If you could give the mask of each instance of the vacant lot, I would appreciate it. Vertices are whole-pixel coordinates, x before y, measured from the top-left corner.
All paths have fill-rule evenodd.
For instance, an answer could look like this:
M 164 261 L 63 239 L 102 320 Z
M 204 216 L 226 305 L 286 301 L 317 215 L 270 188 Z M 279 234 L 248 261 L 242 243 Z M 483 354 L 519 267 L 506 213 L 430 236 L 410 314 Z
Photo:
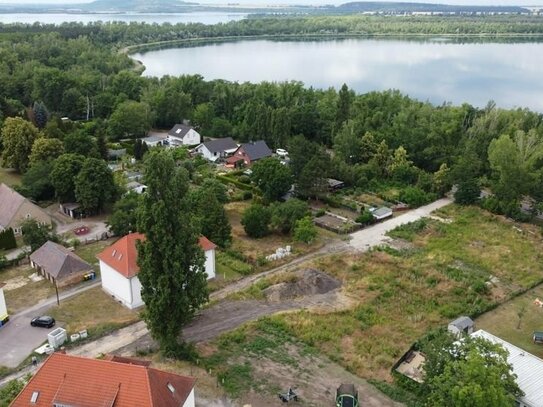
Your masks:
M 440 211 L 439 215 L 445 222 L 433 220 L 402 228 L 402 237 L 412 242 L 408 249 L 375 251 L 361 255 L 337 255 L 319 259 L 305 265 L 327 272 L 343 282 L 343 291 L 357 302 L 351 310 L 331 313 L 301 312 L 275 316 L 271 319 L 287 327 L 289 333 L 308 345 L 314 346 L 362 377 L 390 380 L 390 368 L 411 344 L 431 329 L 445 325 L 452 319 L 462 314 L 478 315 L 497 302 L 503 302 L 514 293 L 529 287 L 543 280 L 542 244 L 540 230 L 529 225 L 514 225 L 505 220 L 475 208 L 462 208 L 452 205 Z
M 68 300 L 61 302 L 60 306 L 51 308 L 49 312 L 56 320 L 64 324 L 69 333 L 77 332 L 83 329 L 87 329 L 90 335 L 96 336 L 108 331 L 130 324 L 139 320 L 139 312 L 130 310 L 124 307 L 115 301 L 98 287 L 86 291 Z
M 20 265 L 22 266 L 13 267 L 0 271 L 0 281 L 6 283 L 4 289 L 4 293 L 8 311 L 12 314 L 19 312 L 26 308 L 36 304 L 45 299 L 54 295 L 55 291 L 53 284 L 46 280 L 41 278 L 36 275 L 36 270 L 32 269 L 29 265 Z
M 543 309 L 533 303 L 535 299 L 543 300 L 543 286 L 540 286 L 516 298 L 481 316 L 475 321 L 476 329 L 483 329 L 533 354 L 543 358 L 543 344 L 535 344 L 532 340 L 532 335 L 534 331 L 543 331 Z

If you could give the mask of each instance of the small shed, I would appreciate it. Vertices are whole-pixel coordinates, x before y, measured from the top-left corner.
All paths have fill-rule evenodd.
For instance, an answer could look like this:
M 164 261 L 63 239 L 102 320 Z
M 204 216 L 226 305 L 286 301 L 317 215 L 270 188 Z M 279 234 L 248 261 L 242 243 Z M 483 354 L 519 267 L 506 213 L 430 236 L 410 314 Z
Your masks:
M 327 179 L 328 189 L 331 191 L 333 191 L 341 189 L 345 187 L 345 183 L 342 181 L 330 178 Z
M 393 210 L 387 207 L 380 207 L 380 208 L 373 210 L 372 213 L 374 219 L 378 220 L 382 220 L 393 216 Z
M 3 290 L 4 285 L 5 287 L 5 283 L 0 283 L 0 327 L 4 325 L 9 321 L 9 317 L 5 300 Z
M 60 211 L 64 214 L 74 219 L 78 219 L 83 217 L 84 213 L 81 209 L 79 204 L 77 203 L 63 203 L 61 204 L 60 205 Z
M 474 323 L 472 319 L 466 316 L 462 316 L 449 323 L 448 327 L 448 331 L 457 336 L 461 336 L 466 334 L 471 335 L 474 330 Z

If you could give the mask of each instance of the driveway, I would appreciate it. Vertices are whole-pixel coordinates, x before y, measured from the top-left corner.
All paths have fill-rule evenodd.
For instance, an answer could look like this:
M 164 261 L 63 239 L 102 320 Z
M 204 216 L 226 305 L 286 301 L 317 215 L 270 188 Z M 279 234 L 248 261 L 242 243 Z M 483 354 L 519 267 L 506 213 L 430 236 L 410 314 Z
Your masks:
M 452 203 L 451 199 L 445 198 L 436 201 L 430 204 L 405 213 L 399 216 L 377 224 L 368 228 L 363 229 L 350 235 L 351 239 L 349 243 L 352 249 L 360 251 L 366 251 L 376 246 L 379 246 L 391 239 L 385 234 L 401 225 L 413 222 L 425 217 L 427 217 L 434 211 Z
M 0 329 L 0 366 L 15 368 L 28 357 L 31 352 L 47 340 L 47 335 L 52 329 L 39 328 L 30 326 L 30 322 L 33 317 L 46 314 L 49 309 L 56 304 L 56 297 L 51 297 L 44 301 L 19 313 L 11 315 L 9 323 Z M 60 295 L 60 302 L 87 290 L 100 285 L 102 281 L 94 281 L 65 292 Z
M 105 233 L 110 233 L 108 227 L 104 221 L 97 221 L 82 219 L 84 220 L 79 220 L 73 223 L 61 225 L 57 225 L 56 232 L 61 235 L 73 232 L 77 228 L 83 226 L 87 226 L 91 230 L 87 234 L 79 236 L 73 235 L 73 238 L 75 238 L 82 242 L 85 242 L 89 240 L 101 240 Z

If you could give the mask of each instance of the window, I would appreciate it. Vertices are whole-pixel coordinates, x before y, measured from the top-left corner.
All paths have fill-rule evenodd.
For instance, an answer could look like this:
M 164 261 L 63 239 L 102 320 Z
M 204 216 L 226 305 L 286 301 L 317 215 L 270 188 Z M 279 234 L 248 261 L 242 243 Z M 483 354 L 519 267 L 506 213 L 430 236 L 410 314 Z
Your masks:
M 38 391 L 34 391 L 32 394 L 30 402 L 33 404 L 36 404 L 37 402 L 38 396 L 39 398 L 39 393 Z

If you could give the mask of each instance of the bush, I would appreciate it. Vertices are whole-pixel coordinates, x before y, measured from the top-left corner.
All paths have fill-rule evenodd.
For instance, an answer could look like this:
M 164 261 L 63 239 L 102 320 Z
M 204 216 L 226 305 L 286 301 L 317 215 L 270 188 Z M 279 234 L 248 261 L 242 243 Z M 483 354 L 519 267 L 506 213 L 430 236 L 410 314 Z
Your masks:
M 251 182 L 250 177 L 246 175 L 243 175 L 238 178 L 239 182 L 240 182 L 244 184 L 250 184 Z
M 269 226 L 271 219 L 271 212 L 268 208 L 258 204 L 254 204 L 247 208 L 243 213 L 241 222 L 247 235 L 254 238 L 260 238 L 266 236 L 269 232 Z
M 437 199 L 437 195 L 434 193 L 426 193 L 421 189 L 417 187 L 408 187 L 403 190 L 400 193 L 399 199 L 403 202 L 407 204 L 412 207 L 418 207 L 431 202 L 436 199 Z
M 243 200 L 251 200 L 253 197 L 253 193 L 250 191 L 244 191 L 242 195 Z
M 12 227 L 0 232 L 0 249 L 4 249 L 6 250 L 13 249 L 17 247 L 17 245 L 13 230 Z
M 315 217 L 321 217 L 325 215 L 326 214 L 326 210 L 324 209 L 320 209 L 315 213 Z
M 356 218 L 356 222 L 361 224 L 364 225 L 368 225 L 373 223 L 374 222 L 374 218 L 372 213 L 369 210 L 365 209 L 364 210 L 361 214 L 361 215 Z
M 310 217 L 305 217 L 305 218 L 298 220 L 294 229 L 294 239 L 306 243 L 311 243 L 315 239 L 317 235 L 317 231 L 315 225 Z

